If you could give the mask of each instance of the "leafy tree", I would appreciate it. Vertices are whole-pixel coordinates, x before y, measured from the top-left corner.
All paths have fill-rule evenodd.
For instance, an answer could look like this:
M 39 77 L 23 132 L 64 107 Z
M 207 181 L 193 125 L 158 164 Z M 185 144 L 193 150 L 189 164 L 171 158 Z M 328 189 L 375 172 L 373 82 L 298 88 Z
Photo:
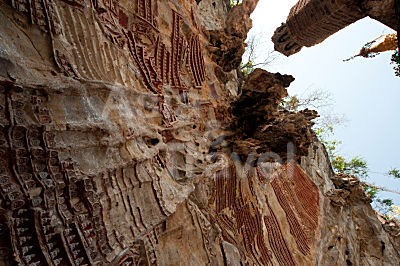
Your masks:
M 333 126 L 326 126 L 328 127 L 315 129 L 315 132 L 319 140 L 324 144 L 331 162 L 332 167 L 336 173 L 343 173 L 358 176 L 361 180 L 366 193 L 370 195 L 374 209 L 383 214 L 388 219 L 395 217 L 398 217 L 393 213 L 394 209 L 393 200 L 388 198 L 381 198 L 378 193 L 382 191 L 395 192 L 388 189 L 371 184 L 370 184 L 365 181 L 369 174 L 368 164 L 367 164 L 366 160 L 359 156 L 356 156 L 350 159 L 347 159 L 341 155 L 338 154 L 338 149 L 342 142 L 331 138 L 334 136 Z M 394 176 L 392 177 L 400 178 L 400 170 L 396 169 L 392 169 L 387 173 L 382 174 Z
M 328 126 L 324 127 L 315 128 L 314 131 L 320 142 L 324 144 L 325 147 L 329 157 L 331 159 L 337 156 L 337 149 L 340 144 L 342 144 L 342 142 L 337 140 L 333 140 L 331 139 L 334 134 L 332 126 L 326 125 Z
M 334 135 L 333 127 L 330 126 L 313 129 L 319 139 L 324 145 L 326 149 L 332 165 L 333 169 L 338 173 L 342 173 L 346 174 L 355 175 L 361 178 L 365 178 L 368 177 L 368 168 L 366 160 L 359 156 L 356 156 L 350 159 L 347 159 L 341 155 L 338 154 L 338 148 L 342 143 L 340 140 L 331 139 Z
M 400 179 L 400 170 L 396 168 L 395 168 L 391 170 L 387 173 L 387 174 L 396 178 Z
M 299 98 L 295 95 L 291 96 L 289 96 L 281 100 L 281 106 L 288 110 L 296 111 L 300 108 L 301 104 Z
M 383 214 L 387 219 L 395 217 L 394 210 L 393 200 L 388 198 L 381 198 L 378 192 L 385 191 L 396 193 L 396 192 L 376 185 L 367 183 L 366 180 L 370 173 L 367 162 L 365 159 L 360 156 L 355 156 L 349 159 L 339 153 L 342 142 L 334 138 L 334 126 L 340 125 L 344 123 L 343 119 L 334 120 L 325 118 L 322 115 L 322 118 L 313 129 L 320 142 L 323 143 L 328 154 L 332 167 L 336 173 L 343 173 L 357 176 L 360 178 L 366 192 L 371 197 L 373 208 Z M 304 108 L 313 107 L 320 110 L 331 105 L 330 95 L 320 90 L 315 90 L 305 96 L 292 95 L 282 99 L 281 106 L 289 110 L 298 111 Z M 382 174 L 388 176 L 392 176 L 396 178 L 400 178 L 400 170 L 395 168 L 385 173 L 379 173 L 373 172 L 376 174 Z
M 374 201 L 377 197 L 380 190 L 374 187 L 369 186 L 365 184 L 363 186 L 365 190 L 369 195 L 371 199 L 372 200 Z
M 352 159 L 348 160 L 347 160 L 343 157 L 339 155 L 334 157 L 331 161 L 332 167 L 338 171 L 338 172 L 353 175 L 355 175 L 359 177 L 364 177 L 368 176 L 368 170 L 367 163 L 364 159 L 359 156 L 353 157 Z
M 399 52 L 399 48 L 397 48 L 393 54 L 391 58 L 391 64 L 394 64 L 393 70 L 394 68 L 395 74 L 396 76 L 400 77 L 400 61 Z
M 393 205 L 393 200 L 391 199 L 381 199 L 378 194 L 379 192 L 383 191 L 383 190 L 376 187 L 364 183 L 363 186 L 365 191 L 370 197 L 372 201 L 372 204 L 373 208 L 385 216 L 386 219 L 390 219 L 393 218 L 398 215 L 393 215 L 393 213 L 394 207 L 398 207 Z
M 247 76 L 255 70 L 254 62 L 251 60 L 250 60 L 246 63 L 241 62 L 243 63 L 241 63 L 240 68 L 242 72 L 245 76 Z
M 375 209 L 386 217 L 386 219 L 390 219 L 390 216 L 392 216 L 393 208 L 393 200 L 391 199 L 382 199 L 377 197 L 373 202 L 373 206 Z

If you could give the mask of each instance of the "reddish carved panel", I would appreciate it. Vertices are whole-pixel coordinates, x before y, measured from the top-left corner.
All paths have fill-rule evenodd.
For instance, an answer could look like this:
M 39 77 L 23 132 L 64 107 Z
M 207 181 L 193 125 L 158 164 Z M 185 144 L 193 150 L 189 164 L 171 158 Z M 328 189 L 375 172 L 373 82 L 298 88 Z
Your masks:
M 302 221 L 301 224 L 307 228 L 310 234 L 313 234 L 317 227 L 319 221 L 315 221 L 305 210 L 297 198 L 297 197 L 293 188 L 293 184 L 287 179 L 283 179 L 285 180 L 280 180 L 282 189 L 285 196 L 289 201 L 288 201 L 292 209 L 296 211 L 301 221 Z
M 217 213 L 221 212 L 224 209 L 228 207 L 232 207 L 235 201 L 236 195 L 236 177 L 234 173 L 231 169 L 227 168 L 217 172 L 216 177 L 215 185 L 216 189 L 216 209 Z
M 286 167 L 288 172 L 287 174 L 289 178 L 294 178 L 295 185 L 295 192 L 301 204 L 307 213 L 313 219 L 316 224 L 318 223 L 319 203 L 319 194 L 318 189 L 314 183 L 310 179 L 297 165 L 290 165 Z
M 290 232 L 294 237 L 298 246 L 302 252 L 302 253 L 306 255 L 310 253 L 310 240 L 314 237 L 315 231 L 318 225 L 319 203 L 319 195 L 317 187 L 310 179 L 300 168 L 298 165 L 291 164 L 286 166 L 275 176 L 271 182 L 272 187 L 280 205 L 284 211 L 290 227 Z
M 239 182 L 235 173 L 235 168 L 233 165 L 216 173 L 215 188 L 216 194 L 215 198 L 217 218 L 220 223 L 224 225 L 223 234 L 224 239 L 232 243 L 236 243 L 238 242 L 235 238 L 239 233 L 242 237 L 242 243 L 247 253 L 258 263 L 264 265 L 270 263 L 271 257 L 271 253 L 266 247 L 264 238 L 261 214 L 253 204 L 249 204 L 246 200 L 246 196 L 242 194 L 241 189 L 243 184 Z M 233 217 L 231 218 L 228 215 L 224 214 L 224 210 L 233 211 Z M 234 219 L 235 223 L 230 219 L 235 218 Z M 251 197 L 255 195 L 248 195 Z
M 202 52 L 200 45 L 199 36 L 192 36 L 189 43 L 189 55 L 188 59 L 192 73 L 194 79 L 195 87 L 201 87 L 203 82 L 205 81 L 205 67 L 204 60 Z
M 267 230 L 269 242 L 274 254 L 280 265 L 296 265 L 292 255 L 285 240 L 283 236 L 277 219 L 269 203 L 267 203 L 270 215 L 264 217 L 264 223 Z
M 254 206 L 250 206 L 247 204 L 235 208 L 235 216 L 238 230 L 240 231 L 243 237 L 243 240 L 246 251 L 259 263 L 263 265 L 266 265 L 270 263 L 271 257 L 270 251 L 266 248 L 264 240 L 263 232 L 261 224 L 262 222 L 261 216 L 258 210 Z M 251 207 L 252 211 L 249 211 Z
M 180 30 L 183 22 L 183 17 L 173 10 L 173 21 L 171 39 L 171 44 L 172 48 L 171 55 L 171 67 L 170 72 L 171 86 L 178 89 L 185 89 L 185 86 L 181 82 L 180 75 L 183 62 L 183 55 L 184 49 L 186 45 L 186 41 Z
M 127 33 L 125 33 L 128 40 L 128 47 L 131 56 L 139 70 L 141 74 L 144 84 L 148 90 L 156 94 L 160 94 L 160 89 L 156 87 L 154 83 L 152 81 L 150 71 L 148 67 L 149 62 L 145 60 L 145 52 L 143 47 L 136 44 L 134 37 L 131 31 Z
M 152 28 L 157 29 L 157 22 L 156 18 L 158 15 L 158 9 L 157 0 L 137 0 L 137 11 L 136 15 L 141 21 L 145 22 L 152 27 Z
M 155 51 L 155 63 L 157 71 L 158 74 L 161 80 L 162 84 L 169 84 L 170 82 L 170 74 L 169 76 L 170 70 L 170 53 L 166 48 L 165 44 L 161 42 L 159 38 L 157 40 Z
M 287 199 L 284 195 L 280 186 L 276 178 L 271 183 L 279 203 L 286 215 L 286 217 L 290 227 L 290 232 L 295 238 L 296 242 L 303 254 L 307 255 L 310 251 L 309 242 L 303 228 L 297 219 L 295 214 L 293 210 L 290 206 Z

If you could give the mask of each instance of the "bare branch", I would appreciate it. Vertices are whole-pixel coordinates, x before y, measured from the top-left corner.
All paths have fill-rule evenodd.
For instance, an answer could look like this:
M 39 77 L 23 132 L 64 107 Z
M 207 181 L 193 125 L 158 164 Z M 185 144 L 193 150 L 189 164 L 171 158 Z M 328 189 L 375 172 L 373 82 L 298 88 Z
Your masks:
M 369 187 L 370 187 L 380 190 L 392 193 L 399 194 L 400 196 L 400 192 L 386 188 L 386 187 L 377 186 L 366 182 L 360 182 L 363 184 Z
M 247 46 L 245 54 L 243 55 L 241 67 L 242 70 L 246 69 L 250 71 L 257 67 L 260 68 L 264 67 L 270 64 L 277 58 L 278 54 L 274 51 L 269 49 L 267 53 L 265 48 L 267 45 L 261 33 L 250 35 L 246 41 Z
M 346 124 L 347 120 L 344 114 L 339 114 L 334 111 L 333 108 L 334 101 L 331 92 L 318 88 L 316 89 L 307 89 L 301 96 L 295 95 L 289 96 L 283 100 L 283 107 L 289 110 L 296 111 L 302 110 L 307 108 L 312 109 L 316 109 L 320 115 L 320 117 L 315 119 L 315 127 L 320 128 L 324 128 L 328 126 L 337 126 Z
M 319 88 L 311 90 L 307 88 L 306 92 L 302 95 L 304 96 L 299 97 L 300 103 L 301 103 L 299 107 L 302 108 L 314 108 L 318 109 L 321 108 L 325 108 L 333 105 L 334 99 L 333 101 L 332 95 L 329 91 L 323 90 Z

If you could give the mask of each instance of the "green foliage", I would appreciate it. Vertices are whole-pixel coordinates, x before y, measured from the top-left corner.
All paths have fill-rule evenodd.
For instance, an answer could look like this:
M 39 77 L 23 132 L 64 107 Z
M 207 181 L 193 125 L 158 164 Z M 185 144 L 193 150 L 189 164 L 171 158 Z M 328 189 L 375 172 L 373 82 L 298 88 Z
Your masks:
M 334 136 L 333 126 L 325 125 L 326 126 L 314 129 L 314 131 L 321 143 L 323 143 L 325 147 L 331 162 L 331 164 L 335 172 L 354 175 L 364 180 L 368 175 L 368 166 L 366 161 L 362 157 L 358 156 L 348 159 L 338 154 L 338 149 L 342 142 L 337 140 L 332 139 Z M 378 193 L 383 190 L 373 186 L 374 185 L 363 184 L 366 193 L 371 197 L 373 207 L 388 219 L 393 217 L 394 210 L 393 199 L 383 199 L 379 197 Z M 400 178 L 400 170 L 395 168 L 390 170 L 387 174 L 396 178 Z
M 391 199 L 385 199 L 375 198 L 375 201 L 374 199 L 373 204 L 376 210 L 377 210 L 381 213 L 388 219 L 391 212 L 392 214 L 393 210 L 393 200 Z
M 370 196 L 371 200 L 375 200 L 377 197 L 378 192 L 382 190 L 380 190 L 374 187 L 369 186 L 365 184 L 363 186 L 366 192 Z
M 281 102 L 281 106 L 288 110 L 294 111 L 298 111 L 299 108 L 301 104 L 300 101 L 296 95 L 292 96 L 288 96 L 284 98 L 282 98 Z
M 242 0 L 232 0 L 230 1 L 231 7 L 232 7 L 236 6 L 242 3 Z
M 399 48 L 397 48 L 391 58 L 391 64 L 394 64 L 393 70 L 394 68 L 395 74 L 396 76 L 400 77 L 400 61 L 399 52 Z
M 358 156 L 353 157 L 349 160 L 338 154 L 338 148 L 343 142 L 336 140 L 330 140 L 334 135 L 333 127 L 328 125 L 324 126 L 326 127 L 321 127 L 314 130 L 318 138 L 324 145 L 327 151 L 329 157 L 333 168 L 337 173 L 341 173 L 353 175 L 363 178 L 368 176 L 368 168 L 367 163 L 362 157 Z
M 245 76 L 247 76 L 255 70 L 255 66 L 253 60 L 249 59 L 249 61 L 248 62 L 244 64 L 243 62 L 241 63 L 240 68 L 242 72 Z
M 336 157 L 338 156 L 337 153 L 337 149 L 342 143 L 341 141 L 337 140 L 331 140 L 334 134 L 333 127 L 328 125 L 325 125 L 325 126 L 314 129 L 314 131 L 317 137 L 320 141 L 322 143 L 323 143 L 327 151 L 328 155 L 331 160 Z
M 368 175 L 368 168 L 367 163 L 364 159 L 359 156 L 356 156 L 349 160 L 347 160 L 343 157 L 339 155 L 331 159 L 331 163 L 333 168 L 338 172 L 353 175 L 360 177 L 367 177 Z
M 381 213 L 388 219 L 393 215 L 393 200 L 391 199 L 382 199 L 378 197 L 378 193 L 382 190 L 375 187 L 367 186 L 369 185 L 363 184 L 364 188 L 366 192 L 370 197 L 373 202 L 372 204 L 375 209 Z
M 400 170 L 396 168 L 391 169 L 388 173 L 388 175 L 392 176 L 396 178 L 400 179 Z

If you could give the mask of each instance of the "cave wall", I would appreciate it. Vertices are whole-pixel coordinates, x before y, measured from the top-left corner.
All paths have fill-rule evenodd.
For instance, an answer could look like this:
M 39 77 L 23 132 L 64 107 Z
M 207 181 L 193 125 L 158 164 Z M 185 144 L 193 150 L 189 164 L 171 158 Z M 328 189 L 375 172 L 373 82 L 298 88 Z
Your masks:
M 341 265 L 345 263 L 389 265 L 399 260 L 396 222 L 381 224 L 359 184 L 350 177 L 334 176 L 323 147 L 316 141 L 310 128 L 317 112 L 307 110 L 297 113 L 281 110 L 278 106 L 294 77 L 258 69 L 246 78 L 236 71 L 245 48 L 244 41 L 251 26 L 250 15 L 258 1 L 247 1 L 232 9 L 226 0 L 176 1 L 154 0 L 115 1 L 95 0 L 0 0 L 0 265 L 289 265 Z M 353 200 L 353 190 L 360 194 Z

